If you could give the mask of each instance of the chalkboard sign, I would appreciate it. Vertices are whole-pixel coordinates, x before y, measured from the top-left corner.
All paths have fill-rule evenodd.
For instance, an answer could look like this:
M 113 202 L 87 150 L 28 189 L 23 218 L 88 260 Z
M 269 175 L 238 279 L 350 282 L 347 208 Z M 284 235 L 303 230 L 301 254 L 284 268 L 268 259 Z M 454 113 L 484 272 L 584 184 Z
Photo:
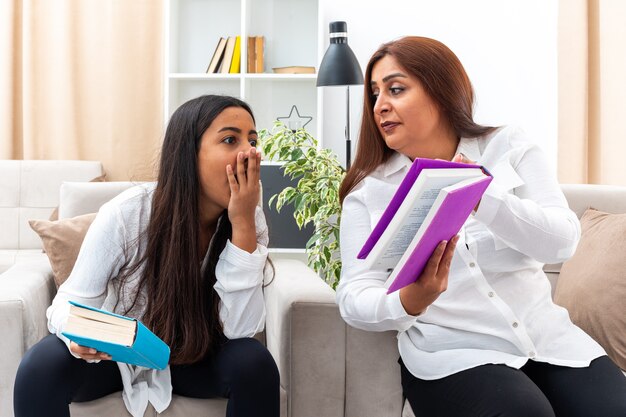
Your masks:
M 261 179 L 263 190 L 263 206 L 269 230 L 269 248 L 282 249 L 304 249 L 307 241 L 313 234 L 314 228 L 311 223 L 301 230 L 299 229 L 293 216 L 294 210 L 292 205 L 287 204 L 282 207 L 280 213 L 277 213 L 274 202 L 270 209 L 269 200 L 272 196 L 281 192 L 285 187 L 297 185 L 297 179 L 292 180 L 283 175 L 283 171 L 280 165 L 269 165 L 261 164 Z

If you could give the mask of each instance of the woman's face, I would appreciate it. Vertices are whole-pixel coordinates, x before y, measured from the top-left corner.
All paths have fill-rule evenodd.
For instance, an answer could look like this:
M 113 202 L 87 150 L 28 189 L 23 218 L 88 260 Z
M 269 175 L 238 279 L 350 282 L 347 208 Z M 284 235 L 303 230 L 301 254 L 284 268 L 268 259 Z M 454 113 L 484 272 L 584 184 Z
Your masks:
M 243 151 L 246 166 L 250 150 L 255 147 L 258 138 L 254 122 L 251 116 L 245 109 L 238 107 L 229 107 L 220 113 L 202 135 L 200 147 L 198 154 L 198 166 L 201 191 L 200 199 L 201 203 L 214 207 L 216 213 L 220 213 L 228 207 L 230 196 L 230 190 L 225 167 L 230 164 L 236 174 L 237 170 L 237 155 Z
M 417 157 L 440 158 L 449 156 L 441 153 L 442 140 L 454 140 L 454 134 L 447 121 L 442 115 L 437 105 L 425 91 L 420 81 L 401 66 L 393 56 L 387 55 L 374 64 L 371 73 L 371 92 L 375 99 L 373 111 L 374 119 L 379 131 L 388 147 L 406 155 L 413 159 Z

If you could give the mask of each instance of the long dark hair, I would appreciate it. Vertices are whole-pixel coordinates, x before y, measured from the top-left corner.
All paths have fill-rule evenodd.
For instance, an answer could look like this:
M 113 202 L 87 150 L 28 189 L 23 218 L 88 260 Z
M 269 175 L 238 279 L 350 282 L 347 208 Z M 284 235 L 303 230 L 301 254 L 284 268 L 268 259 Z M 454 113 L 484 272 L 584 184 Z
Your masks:
M 381 164 L 387 161 L 394 151 L 387 146 L 376 125 L 373 114 L 374 101 L 370 85 L 372 68 L 379 60 L 388 55 L 393 56 L 404 69 L 418 79 L 426 92 L 435 103 L 458 137 L 479 137 L 494 131 L 496 127 L 478 125 L 473 119 L 474 92 L 469 78 L 457 56 L 444 44 L 431 38 L 410 36 L 393 41 L 381 45 L 371 58 L 367 65 L 364 83 L 364 102 L 358 146 L 354 161 L 340 188 L 340 198 L 341 202 L 356 185 Z
M 141 267 L 141 277 L 132 304 L 127 310 L 132 310 L 145 288 L 145 311 L 142 319 L 143 323 L 168 344 L 171 350 L 170 364 L 192 363 L 213 352 L 224 337 L 219 315 L 219 298 L 213 287 L 216 282 L 215 270 L 219 255 L 232 235 L 232 228 L 226 211 L 221 215 L 210 245 L 208 266 L 202 275 L 200 266 L 204 255 L 199 250 L 199 184 L 197 157 L 203 133 L 220 113 L 230 107 L 244 108 L 255 119 L 250 108 L 244 101 L 228 96 L 206 95 L 186 102 L 173 113 L 167 127 L 161 153 L 157 183 L 153 194 L 150 220 L 146 230 L 147 238 L 146 246 L 141 259 L 123 273 L 119 288 L 123 291 L 125 281 Z

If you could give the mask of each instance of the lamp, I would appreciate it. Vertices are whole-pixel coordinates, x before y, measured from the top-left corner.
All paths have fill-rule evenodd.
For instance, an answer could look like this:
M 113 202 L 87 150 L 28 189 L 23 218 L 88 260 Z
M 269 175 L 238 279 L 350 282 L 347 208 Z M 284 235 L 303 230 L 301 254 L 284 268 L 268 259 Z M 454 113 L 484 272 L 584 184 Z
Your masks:
M 346 169 L 350 169 L 351 155 L 350 126 L 350 109 L 349 86 L 363 84 L 363 74 L 356 56 L 348 45 L 347 38 L 347 24 L 343 21 L 337 21 L 329 23 L 330 41 L 330 45 L 325 53 L 319 68 L 317 79 L 317 86 L 346 86 L 346 125 L 345 129 L 346 145 Z

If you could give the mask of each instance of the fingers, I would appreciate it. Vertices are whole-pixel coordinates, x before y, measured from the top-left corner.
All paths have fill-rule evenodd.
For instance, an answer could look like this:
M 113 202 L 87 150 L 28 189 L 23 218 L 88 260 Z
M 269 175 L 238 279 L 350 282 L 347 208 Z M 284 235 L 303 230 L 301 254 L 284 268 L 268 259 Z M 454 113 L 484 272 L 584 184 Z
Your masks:
M 452 162 L 464 163 L 469 164 L 475 164 L 476 162 L 471 160 L 461 152 L 453 157 Z
M 236 170 L 237 174 L 235 179 L 239 186 L 252 185 L 256 184 L 259 181 L 260 175 L 261 155 L 256 148 L 251 148 L 247 153 L 241 152 L 238 153 L 236 163 Z
M 441 278 L 446 277 L 448 275 L 452 259 L 459 237 L 457 234 L 454 238 L 449 241 L 441 241 L 437 246 L 428 261 L 424 270 L 423 275 Z
M 111 356 L 103 352 L 100 352 L 95 349 L 84 346 L 79 345 L 74 342 L 70 342 L 70 350 L 74 353 L 78 355 L 82 358 L 86 360 L 110 360 Z
M 246 156 L 243 152 L 239 152 L 237 156 L 236 170 L 237 172 L 237 179 L 238 181 L 240 186 L 244 184 L 246 181 Z
M 423 272 L 423 275 L 429 277 L 431 276 L 434 277 L 436 276 L 439 268 L 439 264 L 442 257 L 445 251 L 447 243 L 446 241 L 443 241 L 438 244 L 433 253 L 429 259 Z
M 447 277 L 449 272 L 452 259 L 459 237 L 457 234 L 453 239 L 452 239 L 445 245 L 445 249 L 442 254 L 441 258 L 438 264 L 437 276 L 441 278 Z
M 236 178 L 235 177 L 232 165 L 228 164 L 226 167 L 226 172 L 231 194 L 234 193 L 238 192 L 239 188 L 239 185 Z
M 249 152 L 248 160 L 247 173 L 247 179 L 249 184 L 253 185 L 259 181 L 260 173 L 260 167 L 261 155 L 255 148 L 251 148 Z

